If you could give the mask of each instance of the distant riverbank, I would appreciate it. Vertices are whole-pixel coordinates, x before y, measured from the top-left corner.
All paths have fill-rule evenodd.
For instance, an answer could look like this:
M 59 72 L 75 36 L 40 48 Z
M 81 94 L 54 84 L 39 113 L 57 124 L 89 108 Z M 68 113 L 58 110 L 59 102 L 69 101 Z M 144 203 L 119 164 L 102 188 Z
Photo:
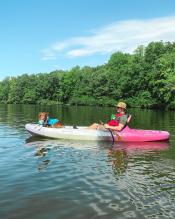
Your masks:
M 31 75 L 26 74 L 16 77 L 9 77 L 0 82 L 0 103 L 29 104 L 39 104 L 43 105 L 60 104 L 64 104 L 88 106 L 114 106 L 119 101 L 125 101 L 129 107 L 137 107 L 154 109 L 175 109 L 175 43 L 168 42 L 164 43 L 162 42 L 152 42 L 147 47 L 141 46 L 138 47 L 133 54 L 118 52 L 112 54 L 108 62 L 102 66 L 92 67 L 84 66 L 86 67 L 81 68 L 77 66 L 68 71 L 57 70 L 49 73 L 29 74 Z

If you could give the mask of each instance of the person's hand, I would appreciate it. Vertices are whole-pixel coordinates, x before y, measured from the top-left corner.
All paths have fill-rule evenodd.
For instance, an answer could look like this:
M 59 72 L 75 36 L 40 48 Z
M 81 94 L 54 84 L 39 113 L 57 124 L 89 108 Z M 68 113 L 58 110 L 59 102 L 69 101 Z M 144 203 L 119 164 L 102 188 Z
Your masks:
M 111 127 L 107 124 L 104 124 L 104 127 L 107 129 Z

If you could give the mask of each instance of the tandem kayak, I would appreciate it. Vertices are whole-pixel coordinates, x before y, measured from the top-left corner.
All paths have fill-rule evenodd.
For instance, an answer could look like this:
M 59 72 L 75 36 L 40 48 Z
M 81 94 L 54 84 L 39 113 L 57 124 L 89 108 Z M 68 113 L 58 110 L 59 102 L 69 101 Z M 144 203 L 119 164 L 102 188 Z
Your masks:
M 88 127 L 78 126 L 76 130 L 71 126 L 66 126 L 63 128 L 51 128 L 40 126 L 42 125 L 28 123 L 30 124 L 25 125 L 26 130 L 32 135 L 42 136 L 45 137 L 59 139 L 64 139 L 81 140 L 85 140 L 106 141 L 113 141 L 113 137 L 115 142 L 121 141 L 122 142 L 136 142 L 157 141 L 164 141 L 169 139 L 170 134 L 166 131 L 148 130 L 132 129 L 128 127 L 128 126 L 121 131 L 116 134 L 109 132 L 109 130 L 103 130 L 105 131 L 99 130 L 89 129 Z

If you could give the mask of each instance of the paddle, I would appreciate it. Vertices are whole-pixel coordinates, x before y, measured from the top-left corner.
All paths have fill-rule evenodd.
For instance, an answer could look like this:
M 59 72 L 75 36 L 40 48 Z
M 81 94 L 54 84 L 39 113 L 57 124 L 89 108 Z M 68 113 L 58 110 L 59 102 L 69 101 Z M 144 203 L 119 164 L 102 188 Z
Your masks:
M 110 133 L 111 134 L 113 143 L 114 143 L 114 137 L 112 131 L 109 129 L 107 129 Z M 104 126 L 104 124 L 100 119 L 99 123 L 100 121 L 100 124 Z M 104 128 L 106 129 L 105 126 Z
M 115 140 L 114 139 L 113 131 L 109 128 L 104 128 L 106 129 L 110 132 L 114 143 Z M 117 137 L 120 142 L 122 139 L 122 137 L 116 132 L 118 131 L 114 131 L 114 133 Z M 105 126 L 103 125 L 105 124 L 101 121 L 99 121 L 101 125 Z

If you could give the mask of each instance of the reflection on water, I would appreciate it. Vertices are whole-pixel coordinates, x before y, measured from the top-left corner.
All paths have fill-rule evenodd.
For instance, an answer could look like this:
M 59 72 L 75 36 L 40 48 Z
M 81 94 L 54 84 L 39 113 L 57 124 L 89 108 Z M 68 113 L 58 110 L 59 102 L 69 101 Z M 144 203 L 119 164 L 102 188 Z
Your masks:
M 110 148 L 108 154 L 111 159 L 109 160 L 112 162 L 112 166 L 115 173 L 120 174 L 121 174 L 126 171 L 128 160 L 132 155 L 140 154 L 144 154 L 158 153 L 163 150 L 168 150 L 169 146 L 169 143 L 167 142 L 117 142 L 119 143 L 115 143 L 111 149 Z
M 48 159 L 48 154 L 50 150 L 51 149 L 45 148 L 41 148 L 37 149 L 37 150 L 34 156 L 38 157 L 39 162 L 38 166 L 38 170 L 40 171 L 46 168 L 49 163 L 50 163 L 50 159 Z
M 108 218 L 112 219 L 121 218 L 150 218 L 163 218 L 175 218 L 175 126 L 174 122 L 175 116 L 175 112 L 152 111 L 132 109 L 133 120 L 131 126 L 153 129 L 161 129 L 169 131 L 171 134 L 170 142 L 124 143 L 119 142 L 114 144 L 104 142 L 53 140 L 34 137 L 30 137 L 24 128 L 25 123 L 35 121 L 39 111 L 48 111 L 53 115 L 60 118 L 66 124 L 86 125 L 100 119 L 104 120 L 114 110 L 110 108 L 70 107 L 58 106 L 2 105 L 0 108 L 0 151 L 1 155 L 0 164 L 0 218 L 5 219 L 46 219 L 50 218 L 57 219 L 100 218 L 104 219 Z
M 92 150 L 98 147 L 102 150 L 105 150 L 114 171 L 117 175 L 126 171 L 129 158 L 133 155 L 134 156 L 139 154 L 143 154 L 146 155 L 159 153 L 162 151 L 168 150 L 169 146 L 169 142 L 133 142 L 117 142 L 113 143 L 105 142 L 91 142 L 85 141 L 61 140 L 43 139 L 39 137 L 35 136 L 32 136 L 27 139 L 26 140 L 26 145 L 31 146 L 35 146 L 36 148 L 36 153 L 33 155 L 38 157 L 41 162 L 41 164 L 39 164 L 38 170 L 42 170 L 43 169 L 49 164 L 50 160 L 48 157 L 50 157 L 51 153 L 54 153 L 51 151 L 59 150 L 60 147 L 69 147 L 82 150 L 90 149 Z
M 174 218 L 175 205 L 171 202 L 175 199 L 175 188 L 174 184 L 175 180 L 174 167 L 175 162 L 172 164 L 170 160 L 164 159 L 164 155 L 170 150 L 170 144 L 167 142 L 154 142 L 124 143 L 120 142 L 113 144 L 105 142 L 92 142 L 76 141 L 54 140 L 41 139 L 30 137 L 26 142 L 26 146 L 35 149 L 34 157 L 37 155 L 38 159 L 43 158 L 45 159 L 39 162 L 37 167 L 39 171 L 44 170 L 47 165 L 43 163 L 49 159 L 50 165 L 57 160 L 57 169 L 64 168 L 72 182 L 79 194 L 75 195 L 73 191 L 72 192 L 79 201 L 82 194 L 87 201 L 89 210 L 82 206 L 85 211 L 91 211 L 90 208 L 99 216 L 103 218 L 109 217 L 114 218 L 116 213 L 121 218 Z M 88 217 L 85 212 L 85 218 Z

